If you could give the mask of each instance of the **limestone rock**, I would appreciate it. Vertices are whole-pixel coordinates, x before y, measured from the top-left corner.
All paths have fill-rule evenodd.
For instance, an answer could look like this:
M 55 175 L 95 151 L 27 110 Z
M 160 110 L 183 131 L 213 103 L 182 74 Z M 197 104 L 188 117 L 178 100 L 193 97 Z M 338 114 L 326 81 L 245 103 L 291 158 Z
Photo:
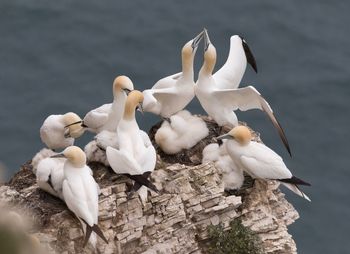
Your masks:
M 244 225 L 249 227 L 258 234 L 262 241 L 265 253 L 296 253 L 296 247 L 291 235 L 288 234 L 287 227 L 298 218 L 298 213 L 279 190 L 277 182 L 254 181 L 248 178 L 241 190 L 229 195 L 224 192 L 224 186 L 220 172 L 211 164 L 200 164 L 201 150 L 197 147 L 198 152 L 183 151 L 182 155 L 177 157 L 177 161 L 184 164 L 170 162 L 168 157 L 158 156 L 156 169 L 151 176 L 152 181 L 160 191 L 159 195 L 153 192 L 149 193 L 148 201 L 143 205 L 137 194 L 127 199 L 127 193 L 132 184 L 130 180 L 122 176 L 118 176 L 109 168 L 100 163 L 90 163 L 95 179 L 100 184 L 101 192 L 99 199 L 99 225 L 109 241 L 108 245 L 98 238 L 97 247 L 101 253 L 159 254 L 184 253 L 206 253 L 206 243 L 208 239 L 208 225 L 215 225 L 222 224 L 227 230 L 231 221 L 237 218 L 241 219 Z M 30 163 L 26 163 L 8 184 L 0 187 L 0 201 L 11 205 L 16 209 L 26 210 L 36 225 L 31 232 L 39 239 L 49 253 L 94 253 L 90 247 L 83 248 L 83 233 L 79 222 L 67 208 L 62 201 L 44 192 L 37 187 Z M 218 131 L 210 128 L 211 135 L 198 146 L 204 146 L 211 142 Z M 198 158 L 191 161 L 194 157 Z

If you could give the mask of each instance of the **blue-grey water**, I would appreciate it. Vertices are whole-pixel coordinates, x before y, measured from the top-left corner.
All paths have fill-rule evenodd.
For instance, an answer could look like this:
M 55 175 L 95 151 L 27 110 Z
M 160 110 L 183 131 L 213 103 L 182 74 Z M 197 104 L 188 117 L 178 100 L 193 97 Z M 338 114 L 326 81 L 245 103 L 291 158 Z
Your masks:
M 90 109 L 112 100 L 111 87 L 115 75 L 125 74 L 131 77 L 137 89 L 142 90 L 151 86 L 160 78 L 180 70 L 180 50 L 183 44 L 200 31 L 203 27 L 207 27 L 218 52 L 218 67 L 224 62 L 229 48 L 229 37 L 234 34 L 241 34 L 246 38 L 257 59 L 259 71 L 257 75 L 249 67 L 241 85 L 253 84 L 269 101 L 286 132 L 292 148 L 293 158 L 289 158 L 270 122 L 261 112 L 244 112 L 239 114 L 240 119 L 246 121 L 255 129 L 261 132 L 264 142 L 283 156 L 290 169 L 298 176 L 312 183 L 313 187 L 304 189 L 314 202 L 308 203 L 285 190 L 288 198 L 299 211 L 301 218 L 289 228 L 296 241 L 300 253 L 349 253 L 350 207 L 348 129 L 350 110 L 349 104 L 350 94 L 349 62 L 350 56 L 350 2 L 321 0 L 297 1 L 276 0 L 254 1 L 143 1 L 83 0 L 79 1 L 63 0 L 1 0 L 0 5 L 0 128 L 1 137 L 0 159 L 7 167 L 7 178 L 16 172 L 21 164 L 30 159 L 43 146 L 39 137 L 39 129 L 43 121 L 49 114 L 73 111 L 83 116 Z M 142 128 L 147 129 L 158 119 L 150 114 L 138 118 Z M 193 112 L 204 113 L 195 99 L 188 108 Z M 202 56 L 199 49 L 196 61 L 196 71 L 200 67 Z M 82 146 L 92 137 L 88 135 L 77 142 Z

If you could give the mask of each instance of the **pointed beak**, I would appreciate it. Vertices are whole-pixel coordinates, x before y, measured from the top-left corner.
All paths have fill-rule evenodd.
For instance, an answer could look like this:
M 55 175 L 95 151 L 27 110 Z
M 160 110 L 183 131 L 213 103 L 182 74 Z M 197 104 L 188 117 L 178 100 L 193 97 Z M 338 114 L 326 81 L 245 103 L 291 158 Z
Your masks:
M 211 43 L 208 33 L 207 29 L 205 27 L 203 31 L 204 33 L 204 51 L 207 51 L 208 48 Z
M 140 111 L 143 115 L 144 113 L 144 111 L 143 106 L 141 101 L 138 105 L 138 108 L 137 106 L 138 111 Z
M 234 137 L 227 133 L 227 134 L 222 135 L 218 137 L 216 137 L 216 140 L 230 139 L 234 139 Z
M 124 88 L 123 90 L 126 94 L 128 96 L 131 91 L 130 89 Z
M 85 126 L 82 120 L 66 125 L 64 128 L 67 128 L 73 125 L 80 124 L 81 124 L 82 127 L 86 127 Z
M 198 46 L 203 37 L 204 31 L 203 31 L 200 33 L 194 38 L 191 46 L 194 51 Z
M 52 158 L 66 158 L 64 154 L 62 153 L 57 154 L 49 157 Z
M 245 52 L 246 57 L 247 61 L 252 67 L 257 74 L 258 71 L 256 61 L 254 56 L 248 45 L 244 39 L 242 37 L 242 45 Z

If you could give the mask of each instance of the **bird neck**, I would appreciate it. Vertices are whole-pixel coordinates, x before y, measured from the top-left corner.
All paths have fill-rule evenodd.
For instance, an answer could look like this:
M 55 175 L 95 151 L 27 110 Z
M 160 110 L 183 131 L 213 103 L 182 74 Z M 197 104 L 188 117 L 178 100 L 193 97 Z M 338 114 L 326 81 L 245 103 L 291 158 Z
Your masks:
M 193 80 L 194 76 L 193 66 L 194 58 L 192 55 L 190 56 L 182 56 L 182 69 L 183 77 L 187 78 L 191 80 Z
M 135 120 L 135 114 L 136 106 L 138 105 L 129 103 L 128 102 L 127 100 L 125 107 L 123 117 L 124 120 L 130 121 Z
M 206 59 L 204 59 L 204 62 L 200 70 L 199 75 L 211 76 L 213 72 L 215 65 L 215 60 L 211 59 L 210 60 Z

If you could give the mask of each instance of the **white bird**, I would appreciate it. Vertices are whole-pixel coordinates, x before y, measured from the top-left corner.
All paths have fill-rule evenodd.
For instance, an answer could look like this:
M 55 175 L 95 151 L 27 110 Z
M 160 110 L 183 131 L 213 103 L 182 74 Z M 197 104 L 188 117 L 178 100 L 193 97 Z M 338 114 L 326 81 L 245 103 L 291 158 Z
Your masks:
M 81 118 L 75 113 L 70 112 L 63 115 L 51 115 L 45 119 L 43 124 L 40 129 L 40 135 L 42 142 L 46 144 L 47 147 L 53 150 L 58 149 L 65 148 L 74 144 L 74 139 L 80 137 L 84 133 L 84 129 L 79 125 L 71 124 L 76 122 L 81 121 Z
M 105 104 L 97 108 L 92 110 L 86 114 L 82 122 L 82 126 L 86 128 L 91 132 L 98 133 L 104 130 L 115 132 L 117 128 L 119 122 L 123 114 L 124 110 L 125 103 L 128 93 L 134 89 L 132 81 L 126 76 L 119 76 L 114 79 L 113 85 L 113 95 L 114 99 L 112 104 Z
M 206 146 L 203 150 L 202 164 L 210 162 L 213 162 L 215 167 L 221 171 L 223 176 L 223 180 L 225 188 L 225 190 L 237 190 L 243 185 L 244 179 L 243 171 L 237 166 L 228 154 L 226 148 L 225 142 L 220 146 L 215 143 L 210 144 Z
M 150 89 L 143 91 L 144 96 L 143 109 L 148 112 L 151 112 L 164 118 L 168 118 L 172 115 L 184 109 L 194 96 L 194 77 L 193 64 L 198 45 L 203 36 L 203 32 L 202 32 L 196 36 L 196 37 L 185 44 L 182 49 L 182 72 L 171 75 L 161 79 Z
M 117 130 L 117 137 L 119 144 L 119 148 L 107 147 L 106 153 L 108 161 L 112 169 L 118 174 L 124 174 L 128 176 L 136 182 L 134 185 L 133 190 L 138 190 L 142 184 L 157 192 L 157 189 L 147 178 L 154 169 L 156 164 L 156 152 L 147 134 L 143 132 L 141 132 L 135 118 L 135 111 L 138 106 L 142 111 L 143 94 L 135 89 L 134 91 L 130 92 L 127 98 L 123 117 L 119 123 Z M 147 193 L 143 187 L 140 194 L 142 201 L 145 201 Z
M 228 83 L 223 81 L 225 70 L 231 65 L 224 66 L 217 76 L 212 75 L 216 61 L 216 50 L 210 40 L 206 30 L 204 32 L 205 47 L 204 62 L 199 73 L 198 79 L 195 85 L 195 93 L 205 111 L 212 117 L 219 126 L 227 125 L 233 127 L 238 126 L 238 120 L 236 115 L 233 111 L 239 109 L 243 111 L 254 109 L 260 109 L 266 113 L 279 133 L 282 140 L 290 155 L 291 154 L 288 142 L 283 130 L 274 115 L 272 109 L 268 103 L 254 87 L 250 86 L 242 88 L 233 88 L 237 86 L 233 79 L 228 78 L 227 81 L 232 81 L 232 88 L 228 88 Z M 221 81 L 224 85 L 219 85 Z
M 65 159 L 45 158 L 38 163 L 36 171 L 35 170 L 37 185 L 43 190 L 49 193 L 54 196 L 58 197 L 63 200 L 62 190 L 62 186 L 64 178 L 64 174 L 63 170 Z
M 164 121 L 161 126 L 157 131 L 155 135 L 155 141 L 164 152 L 168 154 L 174 154 L 179 152 L 183 149 L 189 149 L 197 144 L 201 140 L 206 137 L 209 133 L 208 129 L 205 122 L 199 117 L 191 115 L 191 113 L 186 110 L 183 110 L 175 114 L 170 117 L 170 124 L 168 121 Z
M 83 226 L 85 234 L 84 247 L 91 236 L 90 241 L 95 248 L 96 242 L 95 234 L 91 234 L 93 232 L 100 236 L 107 244 L 108 242 L 98 225 L 98 200 L 99 190 L 98 185 L 91 174 L 91 169 L 86 164 L 86 157 L 84 152 L 78 147 L 74 146 L 70 146 L 61 153 L 50 157 L 53 158 L 66 158 L 66 162 L 64 164 L 64 169 L 63 194 L 64 200 L 68 207 L 86 227 Z
M 277 180 L 298 195 L 310 201 L 310 199 L 299 189 L 298 185 L 305 185 L 310 186 L 310 184 L 294 176 L 286 166 L 281 157 L 272 150 L 263 144 L 253 141 L 251 141 L 252 135 L 249 129 L 244 126 L 237 126 L 228 133 L 217 138 L 219 140 L 224 139 L 228 139 L 226 142 L 226 148 L 228 153 L 232 159 L 237 165 L 239 167 L 254 178 L 270 180 Z

